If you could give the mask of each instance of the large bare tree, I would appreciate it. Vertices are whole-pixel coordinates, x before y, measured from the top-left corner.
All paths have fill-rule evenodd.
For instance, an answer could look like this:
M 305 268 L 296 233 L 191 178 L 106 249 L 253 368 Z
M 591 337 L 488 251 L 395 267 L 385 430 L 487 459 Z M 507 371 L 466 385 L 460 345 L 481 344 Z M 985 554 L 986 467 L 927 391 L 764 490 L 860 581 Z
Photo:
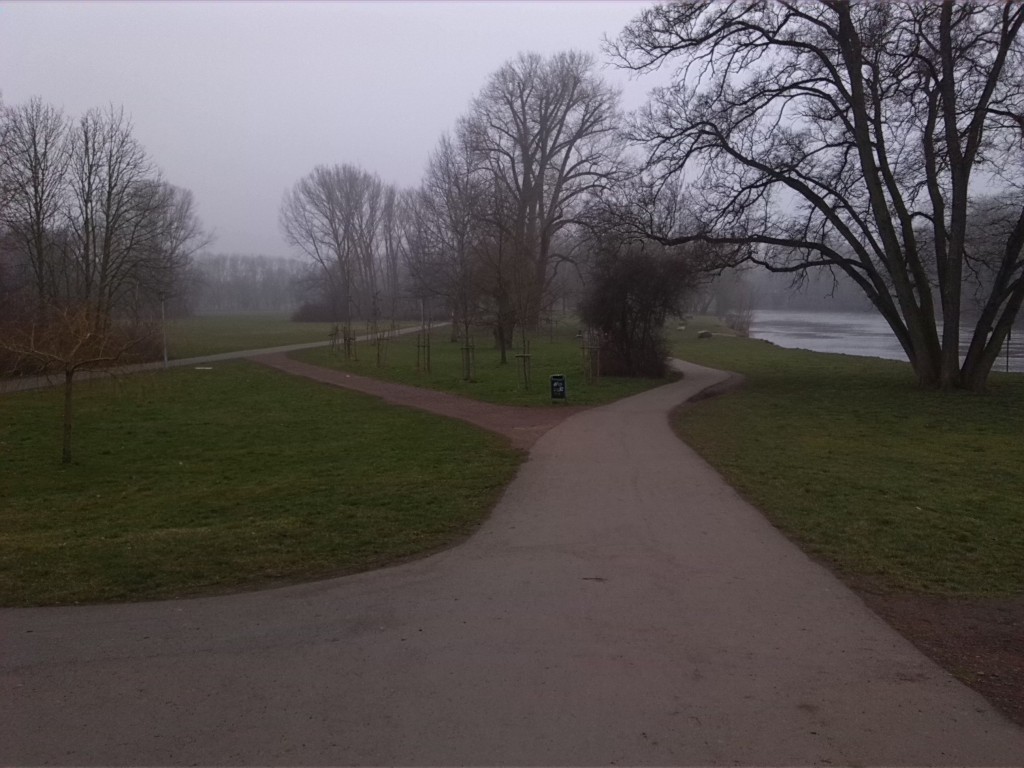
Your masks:
M 396 192 L 376 175 L 347 164 L 317 167 L 285 194 L 280 211 L 280 224 L 286 240 L 317 264 L 338 298 L 346 335 L 351 337 L 351 325 L 354 314 L 360 314 L 375 327 L 389 304 L 381 289 L 387 287 L 397 288 L 397 277 L 393 272 L 397 265 L 397 220 L 394 209 Z
M 118 308 L 129 302 L 137 292 L 144 272 L 162 278 L 155 264 L 167 233 L 164 222 L 174 215 L 168 208 L 175 205 L 174 196 L 161 181 L 146 151 L 133 135 L 130 121 L 119 108 L 89 110 L 72 129 L 70 140 L 71 146 L 69 171 L 68 244 L 76 294 L 92 310 L 97 329 L 101 330 Z
M 632 134 L 647 150 L 646 167 L 655 183 L 682 176 L 689 184 L 695 225 L 658 234 L 664 243 L 702 242 L 750 245 L 749 258 L 772 269 L 796 271 L 819 265 L 841 270 L 855 282 L 891 326 L 923 386 L 981 390 L 1024 299 L 1024 209 L 1019 195 L 1000 244 L 985 256 L 990 274 L 963 360 L 960 339 L 965 274 L 981 259 L 968 244 L 967 231 L 971 200 L 986 189 L 1018 190 L 1024 163 L 1024 51 L 1020 35 L 1024 5 L 1009 2 L 693 2 L 658 5 L 642 12 L 610 47 L 620 64 L 638 72 L 676 65 L 673 84 L 657 90 L 633 123 Z
M 496 243 L 505 269 L 500 278 L 511 292 L 518 322 L 535 326 L 552 276 L 553 244 L 559 231 L 572 222 L 584 198 L 607 185 L 617 169 L 620 143 L 616 131 L 619 126 L 618 93 L 596 74 L 593 58 L 580 52 L 565 52 L 545 58 L 536 54 L 521 54 L 491 75 L 461 126 L 462 141 L 473 151 L 478 175 L 484 175 Z

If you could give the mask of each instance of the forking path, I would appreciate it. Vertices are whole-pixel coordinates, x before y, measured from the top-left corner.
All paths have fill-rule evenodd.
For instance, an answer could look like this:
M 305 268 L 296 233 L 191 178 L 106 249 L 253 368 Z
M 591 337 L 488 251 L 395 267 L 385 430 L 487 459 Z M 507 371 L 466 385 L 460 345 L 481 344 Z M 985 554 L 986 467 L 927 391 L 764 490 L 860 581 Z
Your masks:
M 234 596 L 130 605 L 1 611 L 0 764 L 119 764 L 670 765 L 1024 765 L 1024 732 L 922 655 L 866 608 L 855 595 L 783 537 L 671 432 L 665 415 L 673 407 L 726 375 L 684 363 L 686 379 L 600 408 L 578 412 L 542 436 L 485 525 L 464 544 L 420 561 L 339 579 Z

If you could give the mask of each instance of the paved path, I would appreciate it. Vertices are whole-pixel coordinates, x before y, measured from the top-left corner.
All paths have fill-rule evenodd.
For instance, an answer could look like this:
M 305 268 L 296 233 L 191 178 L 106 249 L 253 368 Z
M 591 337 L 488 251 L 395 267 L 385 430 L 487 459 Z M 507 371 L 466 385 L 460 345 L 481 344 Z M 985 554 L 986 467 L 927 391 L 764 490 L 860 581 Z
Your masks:
M 664 414 L 681 400 L 721 378 L 721 374 L 687 365 L 687 379 L 607 406 L 579 412 L 540 438 L 488 522 L 465 544 L 435 556 L 389 569 L 324 582 L 228 597 L 135 605 L 1 611 L 0 763 L 131 764 L 490 764 L 1023 765 L 1024 733 L 916 651 L 830 575 L 788 542 L 671 433 Z

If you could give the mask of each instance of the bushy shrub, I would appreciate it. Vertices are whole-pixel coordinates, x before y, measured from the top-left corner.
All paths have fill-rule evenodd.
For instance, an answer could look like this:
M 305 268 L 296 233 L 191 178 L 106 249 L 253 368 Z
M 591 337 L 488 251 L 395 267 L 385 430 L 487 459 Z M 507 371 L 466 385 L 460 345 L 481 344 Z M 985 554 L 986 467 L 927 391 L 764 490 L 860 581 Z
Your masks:
M 682 300 L 694 281 L 693 270 L 685 259 L 673 254 L 644 250 L 640 245 L 605 253 L 596 260 L 579 309 L 583 321 L 600 336 L 600 371 L 602 375 L 660 377 L 666 373 L 667 348 L 662 331 L 667 316 L 680 310 Z

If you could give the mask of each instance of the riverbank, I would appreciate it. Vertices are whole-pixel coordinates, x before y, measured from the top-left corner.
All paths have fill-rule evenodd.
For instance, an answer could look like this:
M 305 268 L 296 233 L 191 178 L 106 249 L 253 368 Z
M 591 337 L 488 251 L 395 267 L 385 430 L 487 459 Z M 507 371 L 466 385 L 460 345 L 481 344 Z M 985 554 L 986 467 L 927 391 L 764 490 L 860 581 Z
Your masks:
M 736 371 L 748 379 L 741 391 L 686 408 L 675 421 L 680 434 L 776 525 L 811 554 L 829 565 L 882 615 L 930 655 L 994 701 L 1019 722 L 1024 722 L 1024 650 L 1018 642 L 1024 627 L 1024 513 L 1018 502 L 1024 494 L 1024 448 L 1018 438 L 1024 428 L 1024 376 L 994 374 L 989 395 L 927 393 L 916 388 L 907 365 L 890 361 L 783 349 L 759 341 L 718 336 L 698 341 L 694 324 L 674 338 L 674 354 L 700 364 Z
M 873 357 L 906 362 L 906 356 L 885 320 L 877 312 L 825 312 L 754 309 L 748 337 L 769 342 L 784 348 Z M 999 357 L 993 370 L 1006 371 L 1015 372 L 1024 372 L 1024 330 L 1010 335 L 1008 362 L 1005 354 Z M 962 350 L 967 348 L 973 327 L 969 326 L 961 331 Z

